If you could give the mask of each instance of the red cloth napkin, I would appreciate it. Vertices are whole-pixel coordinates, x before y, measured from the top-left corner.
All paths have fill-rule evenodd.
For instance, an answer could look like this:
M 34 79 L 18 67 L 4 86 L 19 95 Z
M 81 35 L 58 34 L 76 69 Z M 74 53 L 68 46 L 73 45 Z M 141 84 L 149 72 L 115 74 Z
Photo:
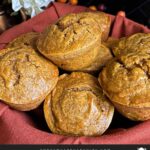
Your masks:
M 119 129 L 111 130 L 106 134 L 99 137 L 70 137 L 58 135 L 50 133 L 50 131 L 46 131 L 43 125 L 45 123 L 39 112 L 31 118 L 31 113 L 25 112 L 20 112 L 12 109 L 8 106 L 0 102 L 0 143 L 3 144 L 150 144 L 150 121 L 146 121 L 137 125 L 130 127 L 126 129 Z M 79 6 L 71 6 L 67 4 L 54 3 L 42 13 L 31 19 L 4 32 L 0 37 L 0 50 L 10 41 L 19 35 L 28 32 L 32 31 L 41 32 L 45 27 L 54 22 L 60 17 L 68 13 L 74 12 L 75 13 L 88 10 L 88 8 Z M 118 38 L 124 36 L 139 32 L 150 32 L 150 30 L 146 27 L 121 16 L 112 16 L 110 15 L 112 19 L 111 32 L 110 36 Z M 39 118 L 38 125 L 34 120 Z

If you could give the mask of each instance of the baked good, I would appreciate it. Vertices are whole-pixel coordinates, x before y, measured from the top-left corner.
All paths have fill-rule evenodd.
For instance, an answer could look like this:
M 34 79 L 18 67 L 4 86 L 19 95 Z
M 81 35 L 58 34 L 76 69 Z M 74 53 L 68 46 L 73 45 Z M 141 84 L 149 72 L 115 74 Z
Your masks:
M 103 46 L 104 45 L 109 48 L 112 52 L 113 54 L 113 50 L 116 46 L 117 48 L 118 42 L 119 44 L 120 39 L 115 38 L 111 37 L 108 37 L 107 41 L 103 42 Z M 122 38 L 121 37 L 121 39 L 122 39 Z
M 35 49 L 36 49 L 36 41 L 39 35 L 39 33 L 35 32 L 28 32 L 30 33 L 26 33 L 21 35 L 14 39 L 9 43 L 8 44 L 7 46 L 6 44 L 6 48 L 14 47 L 17 46 L 17 47 L 20 46 L 30 46 Z
M 99 80 L 100 84 L 104 91 L 104 92 L 109 98 L 118 110 L 121 113 L 126 117 L 132 120 L 137 120 L 142 121 L 150 119 L 150 91 L 149 93 L 150 87 L 150 79 L 149 81 L 150 73 L 150 54 L 142 51 L 134 51 L 136 52 L 132 52 L 122 55 L 121 55 L 111 60 L 102 71 L 99 76 Z
M 82 69 L 82 71 L 90 73 L 94 73 L 98 71 L 111 59 L 112 59 L 112 55 L 110 49 L 106 46 L 103 44 L 101 44 L 98 52 L 95 58 L 92 63 L 88 66 Z
M 115 56 L 121 55 L 124 54 L 131 52 L 138 51 L 149 52 L 150 50 L 150 33 L 137 33 L 135 34 L 134 34 L 130 36 L 121 38 L 122 39 L 119 39 L 118 43 L 114 44 L 114 46 L 112 46 L 113 52 Z
M 39 106 L 48 94 L 49 94 L 56 84 L 58 79 L 58 68 L 49 61 L 44 58 L 33 49 L 29 47 L 17 47 L 4 49 L 0 51 L 0 100 L 12 107 L 18 110 L 25 111 L 33 109 Z
M 112 105 L 103 94 L 102 90 L 99 85 L 98 80 L 93 76 L 86 73 L 78 72 L 74 72 L 69 75 L 67 74 L 63 74 L 59 79 L 57 84 L 53 90 L 46 99 L 44 103 L 44 112 L 46 121 L 50 129 L 53 133 L 66 135 L 81 136 L 85 135 L 86 136 L 95 136 L 100 135 L 105 132 L 105 131 L 109 126 L 112 120 L 112 119 L 114 112 L 114 108 Z
M 59 24 L 63 24 L 61 25 L 67 24 L 69 25 L 71 21 L 75 20 L 74 21 L 78 18 L 76 17 L 81 18 L 89 18 L 87 19 L 91 18 L 94 19 L 94 22 L 88 22 L 91 23 L 92 26 L 95 26 L 97 24 L 99 28 L 100 28 L 102 32 L 102 36 L 101 37 L 102 41 L 103 41 L 107 40 L 110 30 L 111 23 L 111 19 L 110 16 L 103 12 L 96 11 L 94 12 L 83 12 L 76 14 L 72 14 L 74 13 L 65 16 L 63 19 L 60 19 Z
M 94 12 L 83 12 L 79 14 L 82 16 L 87 17 L 95 19 L 96 23 L 97 22 L 99 26 L 100 29 L 101 27 L 102 34 L 102 38 L 101 36 L 102 40 L 102 41 L 106 41 L 108 37 L 110 30 L 111 23 L 111 19 L 110 16 L 103 12 L 96 11 Z
M 100 51 L 103 52 L 103 47 L 101 50 L 101 38 L 102 32 L 100 28 L 96 22 L 95 19 L 79 14 L 70 14 L 60 19 L 56 24 L 50 25 L 38 39 L 37 42 L 37 47 L 40 53 L 42 54 L 49 59 L 58 66 L 63 69 L 69 71 L 83 71 L 97 60 L 98 55 Z M 104 53 L 109 56 L 105 59 L 112 57 L 110 51 L 105 49 Z M 103 64 L 99 63 L 97 64 L 99 64 L 98 68 L 100 68 Z M 95 71 L 95 69 L 93 70 L 91 69 L 90 71 Z

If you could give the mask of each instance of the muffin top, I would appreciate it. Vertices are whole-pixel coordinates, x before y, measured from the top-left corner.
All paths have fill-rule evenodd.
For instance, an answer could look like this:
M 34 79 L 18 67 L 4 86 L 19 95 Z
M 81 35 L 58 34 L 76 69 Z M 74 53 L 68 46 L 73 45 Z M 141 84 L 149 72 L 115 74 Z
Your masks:
M 69 75 L 65 74 L 61 76 L 56 86 L 52 92 L 46 99 L 44 106 L 45 116 L 48 125 L 52 132 L 60 134 L 69 135 L 73 135 L 78 136 L 85 135 L 90 136 L 97 135 L 101 135 L 108 127 L 112 119 L 113 114 L 114 110 L 113 106 L 108 102 L 106 97 L 104 96 L 96 78 L 86 73 L 78 72 L 74 72 Z
M 58 70 L 56 66 L 54 65 L 49 61 L 48 61 L 32 49 L 33 48 L 27 47 L 13 47 L 15 48 L 10 48 L 4 49 L 0 51 L 0 99 L 5 102 L 10 103 L 17 104 L 21 104 L 34 103 L 34 101 L 37 101 L 45 98 L 52 89 L 56 83 L 58 78 Z
M 101 29 L 102 33 L 102 37 L 101 35 L 102 41 L 105 41 L 107 38 L 110 30 L 111 20 L 110 15 L 109 17 L 106 13 L 102 12 L 97 11 L 93 12 L 83 12 L 76 14 L 72 14 L 71 19 L 75 16 L 78 16 L 80 18 L 91 18 L 95 21 L 93 22 L 94 21 L 88 22 L 95 26 L 96 25 L 98 25 L 99 29 Z M 65 17 L 61 22 L 66 23 L 67 23 L 70 18 L 70 14 L 66 16 Z
M 32 48 L 36 48 L 36 41 L 39 35 L 39 33 L 33 32 L 28 32 L 30 33 L 26 33 L 19 36 L 11 41 L 6 47 L 7 48 L 18 46 L 31 46 Z
M 70 14 L 66 16 L 60 19 L 59 19 L 57 23 L 49 26 L 39 38 L 37 42 L 37 47 L 40 52 L 44 55 L 49 58 L 52 57 L 67 58 L 75 55 L 76 56 L 80 54 L 84 53 L 90 49 L 88 47 L 92 46 L 97 42 L 101 42 L 101 34 L 102 34 L 101 30 L 95 22 L 96 21 L 92 18 L 81 16 L 77 14 Z
M 125 54 L 131 52 L 137 51 L 150 52 L 150 33 L 138 33 L 134 34 L 130 36 L 121 38 L 118 42 L 116 42 L 113 48 L 113 52 L 115 56 L 122 55 L 120 54 Z
M 85 12 L 79 13 L 82 15 L 80 16 L 85 16 L 95 19 L 95 20 L 97 23 L 102 32 L 102 36 L 101 37 L 102 41 L 105 41 L 108 37 L 110 30 L 111 22 L 111 20 L 110 15 L 109 17 L 106 13 L 102 12 L 99 12 L 99 11 L 97 12 Z
M 150 54 L 145 52 L 139 51 L 135 51 L 137 52 L 128 53 L 124 55 L 122 55 L 110 61 L 107 65 L 102 71 L 99 76 L 99 81 L 103 89 L 106 94 L 110 99 L 111 100 L 120 104 L 125 105 L 139 107 L 149 107 L 150 105 L 150 91 L 149 93 L 150 87 L 150 79 L 149 81 L 150 73 Z

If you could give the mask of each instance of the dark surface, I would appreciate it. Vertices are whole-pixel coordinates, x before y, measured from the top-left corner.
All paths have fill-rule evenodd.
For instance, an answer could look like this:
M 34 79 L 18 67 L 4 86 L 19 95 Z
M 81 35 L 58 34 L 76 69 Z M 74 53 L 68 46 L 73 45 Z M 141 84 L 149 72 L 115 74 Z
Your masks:
M 127 19 L 128 18 L 129 18 L 135 21 L 145 25 L 149 27 L 150 27 L 150 0 L 86 0 L 88 1 L 79 0 L 79 5 L 83 5 L 88 7 L 89 6 L 93 5 L 98 6 L 102 4 L 106 5 L 105 6 L 105 10 L 104 11 L 111 14 L 115 15 L 121 10 L 126 12 Z

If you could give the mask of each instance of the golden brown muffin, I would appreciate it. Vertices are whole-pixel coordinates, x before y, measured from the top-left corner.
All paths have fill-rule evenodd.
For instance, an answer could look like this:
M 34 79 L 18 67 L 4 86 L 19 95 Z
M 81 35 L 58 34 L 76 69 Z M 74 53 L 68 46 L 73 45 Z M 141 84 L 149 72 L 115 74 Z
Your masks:
M 111 123 L 114 112 L 114 108 L 103 94 L 102 90 L 99 86 L 98 81 L 95 77 L 86 73 L 78 72 L 74 72 L 69 75 L 65 74 L 61 76 L 56 86 L 52 92 L 46 99 L 44 103 L 44 112 L 46 121 L 50 129 L 53 133 L 66 135 L 81 136 L 85 135 L 86 136 L 94 136 L 103 134 L 110 124 Z
M 126 117 L 132 120 L 139 120 L 141 121 L 150 119 L 150 79 L 149 81 L 150 73 L 150 54 L 146 53 L 147 52 L 135 51 L 137 52 L 128 53 L 124 55 L 120 55 L 119 57 L 114 59 L 110 61 L 102 71 L 99 76 L 99 80 L 100 84 L 103 89 L 105 94 L 106 94 L 116 107 L 120 113 L 121 113 Z
M 103 12 L 96 11 L 94 12 L 83 12 L 76 14 L 72 14 L 74 13 L 65 16 L 63 19 L 60 19 L 59 24 L 63 26 L 65 24 L 70 25 L 70 24 L 73 20 L 75 23 L 77 19 L 88 18 L 86 19 L 92 18 L 94 21 L 95 22 L 91 21 L 91 22 L 89 21 L 88 23 L 91 23 L 92 26 L 95 26 L 97 24 L 100 29 L 101 29 L 102 33 L 102 41 L 105 41 L 108 37 L 110 29 L 111 21 L 111 20 L 110 16 Z
M 131 52 L 137 51 L 141 51 L 150 52 L 150 33 L 138 33 L 134 34 L 130 36 L 121 38 L 118 43 L 117 43 L 113 46 L 112 47 L 114 55 L 116 56 L 124 54 Z
M 106 41 L 108 37 L 110 31 L 111 21 L 110 15 L 109 17 L 106 13 L 97 11 L 98 12 L 84 12 L 80 13 L 81 17 L 83 16 L 95 19 L 96 23 L 97 22 L 99 26 L 100 29 L 101 27 L 102 34 L 102 38 L 101 36 L 102 40 L 102 41 Z
M 107 62 L 108 61 L 112 58 L 112 55 L 109 48 L 108 49 L 105 45 L 101 44 L 97 54 L 93 62 L 87 67 L 82 69 L 82 71 L 90 73 L 96 72 L 100 70 Z
M 89 67 L 92 63 L 96 61 L 98 56 L 99 52 L 103 53 L 103 47 L 101 50 L 101 36 L 102 32 L 96 22 L 93 18 L 85 17 L 78 14 L 70 14 L 60 19 L 56 24 L 49 26 L 39 38 L 37 41 L 37 47 L 40 52 L 46 57 L 52 61 L 61 68 L 68 71 L 84 71 L 84 67 L 85 68 Z M 108 57 L 105 59 L 109 59 L 110 55 L 110 51 L 105 49 L 104 53 L 105 57 L 108 53 Z M 98 63 L 99 64 L 98 68 L 104 64 Z M 102 62 L 101 60 L 98 61 Z M 89 70 L 92 71 L 94 70 Z
M 112 50 L 114 49 L 114 46 L 115 48 L 118 44 L 120 40 L 120 39 L 115 38 L 111 37 L 108 37 L 107 41 L 103 42 L 103 44 L 107 47 L 113 52 Z
M 39 33 L 34 32 L 31 32 L 23 34 L 16 38 L 11 41 L 6 47 L 7 48 L 14 47 L 18 46 L 16 47 L 21 46 L 30 46 L 35 49 L 36 49 L 36 41 L 39 35 Z
M 33 48 L 27 47 L 13 47 L 15 48 L 10 48 L 4 49 L 0 51 L 0 100 L 14 108 L 18 110 L 25 111 L 33 109 L 39 106 L 41 103 L 49 93 L 53 89 L 57 82 L 58 78 L 58 68 L 49 61 L 44 58 L 32 49 Z

